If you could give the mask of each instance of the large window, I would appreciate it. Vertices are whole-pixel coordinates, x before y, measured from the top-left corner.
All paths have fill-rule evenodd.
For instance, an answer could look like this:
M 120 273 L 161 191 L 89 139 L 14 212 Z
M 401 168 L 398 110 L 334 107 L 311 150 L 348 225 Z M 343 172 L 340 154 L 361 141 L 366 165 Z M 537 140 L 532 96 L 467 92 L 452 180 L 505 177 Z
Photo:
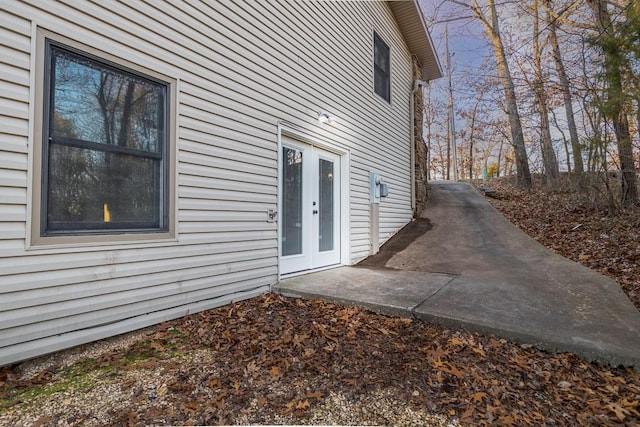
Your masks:
M 388 102 L 390 102 L 391 97 L 390 70 L 390 50 L 388 45 L 382 40 L 378 34 L 374 32 L 374 89 L 376 93 Z
M 163 232 L 169 232 L 170 197 L 169 128 L 170 84 L 150 76 L 51 40 L 45 40 L 43 87 L 42 148 L 40 194 L 40 236 L 55 236 Z

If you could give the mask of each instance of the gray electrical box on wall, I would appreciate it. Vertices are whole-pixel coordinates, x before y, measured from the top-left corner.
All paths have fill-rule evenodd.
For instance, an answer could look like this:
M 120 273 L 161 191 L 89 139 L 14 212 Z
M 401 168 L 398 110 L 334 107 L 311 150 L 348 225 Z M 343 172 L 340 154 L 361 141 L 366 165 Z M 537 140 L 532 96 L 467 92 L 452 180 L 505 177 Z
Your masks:
M 389 192 L 387 184 L 383 183 L 381 175 L 375 172 L 370 172 L 370 203 L 375 204 L 379 204 L 382 197 L 387 197 Z
M 380 186 L 380 197 L 387 197 L 388 195 L 388 188 L 387 184 L 381 183 Z

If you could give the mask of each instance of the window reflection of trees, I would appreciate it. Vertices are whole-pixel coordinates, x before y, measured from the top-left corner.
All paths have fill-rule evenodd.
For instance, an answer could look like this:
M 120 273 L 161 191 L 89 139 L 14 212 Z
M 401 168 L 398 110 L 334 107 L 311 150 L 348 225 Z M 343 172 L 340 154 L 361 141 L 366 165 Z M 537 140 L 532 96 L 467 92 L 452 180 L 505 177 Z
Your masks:
M 159 152 L 159 134 L 162 105 L 162 86 L 125 73 L 100 66 L 81 57 L 62 51 L 54 50 L 55 96 L 54 112 L 66 123 L 63 128 L 54 127 L 53 132 L 55 136 L 68 136 L 63 132 L 71 130 L 74 137 L 82 140 L 146 151 Z

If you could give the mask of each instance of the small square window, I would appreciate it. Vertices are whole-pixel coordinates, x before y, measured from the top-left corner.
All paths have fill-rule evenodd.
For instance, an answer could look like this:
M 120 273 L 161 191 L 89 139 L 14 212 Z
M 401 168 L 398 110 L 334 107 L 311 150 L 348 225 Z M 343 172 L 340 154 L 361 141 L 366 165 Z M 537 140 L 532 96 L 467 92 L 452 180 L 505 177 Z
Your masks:
M 376 93 L 388 102 L 390 102 L 391 91 L 390 76 L 390 50 L 388 45 L 382 40 L 378 34 L 374 32 L 374 89 Z
M 42 162 L 40 204 L 40 236 L 64 236 L 90 234 L 160 233 L 169 231 L 170 198 L 169 131 L 169 96 L 170 84 L 126 67 L 105 60 L 51 40 L 45 41 L 42 136 Z

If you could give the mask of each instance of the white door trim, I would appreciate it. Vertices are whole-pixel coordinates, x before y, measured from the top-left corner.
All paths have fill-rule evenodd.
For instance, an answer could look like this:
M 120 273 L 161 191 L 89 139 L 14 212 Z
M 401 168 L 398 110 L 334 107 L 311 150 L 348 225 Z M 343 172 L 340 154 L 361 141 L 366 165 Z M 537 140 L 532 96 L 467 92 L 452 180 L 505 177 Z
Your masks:
M 338 143 L 330 143 L 304 130 L 296 128 L 290 125 L 280 122 L 277 127 L 277 151 L 278 173 L 277 181 L 278 195 L 278 199 L 277 203 L 278 209 L 277 237 L 278 249 L 278 280 L 284 276 L 280 271 L 280 255 L 282 250 L 281 246 L 282 208 L 282 176 L 283 170 L 281 156 L 283 144 L 282 139 L 283 135 L 301 142 L 338 155 L 341 157 L 340 166 L 341 166 L 340 211 L 340 228 L 341 244 L 340 249 L 341 253 L 340 260 L 340 265 L 350 265 L 350 243 L 351 239 L 350 216 L 350 154 L 349 149 Z M 319 267 L 318 269 L 305 271 L 298 274 L 303 274 L 324 269 Z M 288 277 L 297 274 L 293 273 L 285 275 Z

